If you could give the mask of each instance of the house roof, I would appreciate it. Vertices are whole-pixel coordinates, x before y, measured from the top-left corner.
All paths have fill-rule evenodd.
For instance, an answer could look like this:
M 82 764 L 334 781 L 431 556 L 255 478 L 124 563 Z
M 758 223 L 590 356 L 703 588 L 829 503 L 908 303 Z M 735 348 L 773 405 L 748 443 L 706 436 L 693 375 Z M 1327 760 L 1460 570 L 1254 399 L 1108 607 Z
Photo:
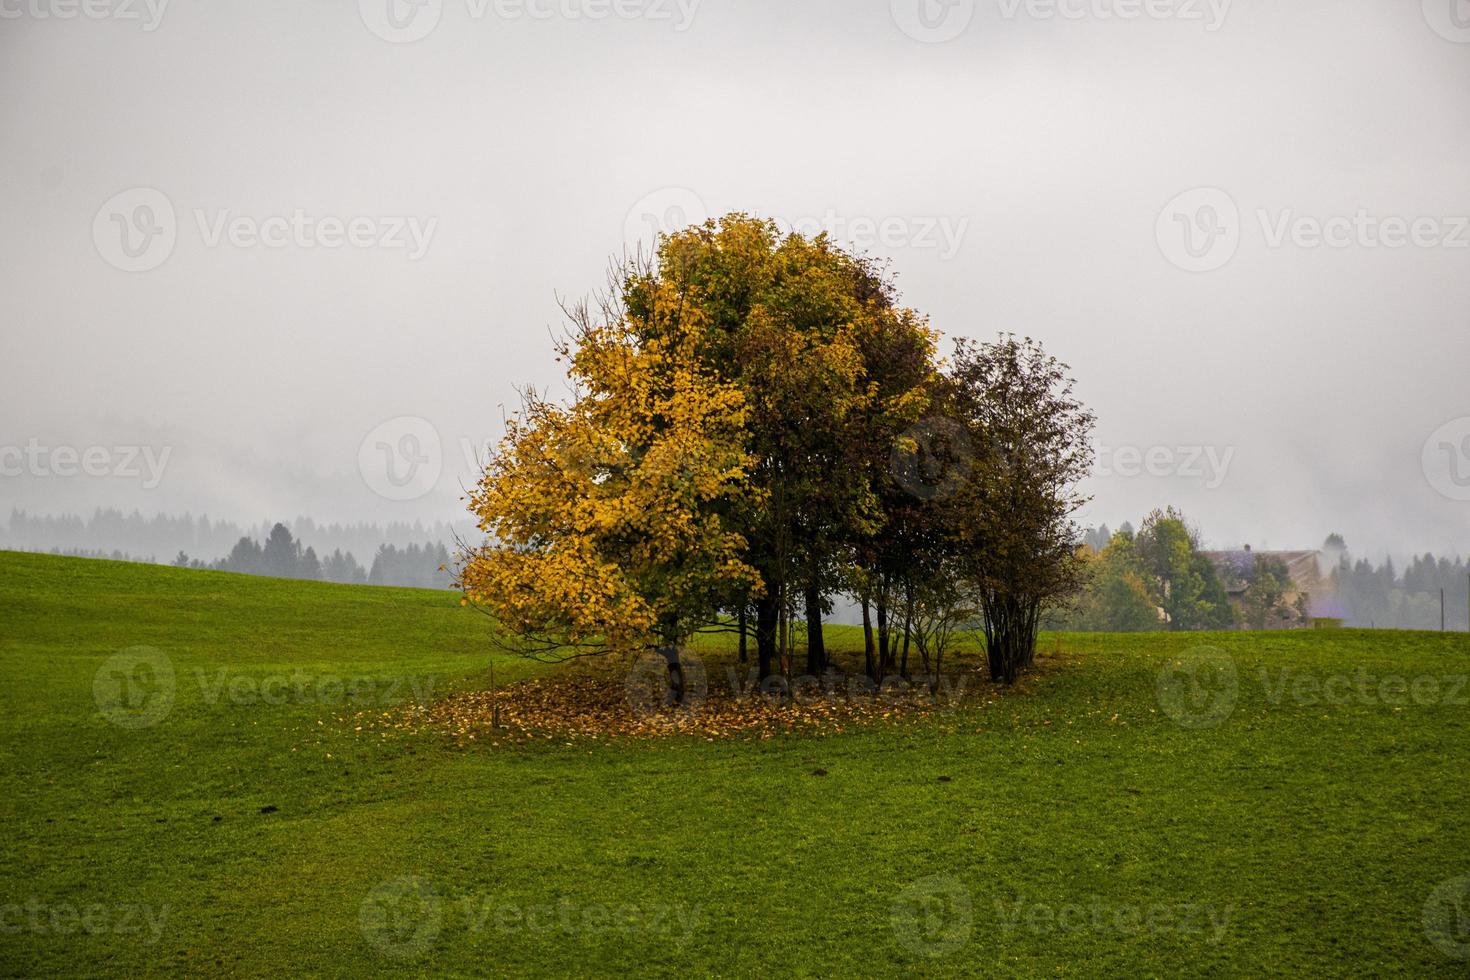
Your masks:
M 1310 592 L 1322 582 L 1319 564 L 1320 551 L 1314 550 L 1264 551 L 1242 550 L 1206 551 L 1200 552 L 1214 564 L 1227 591 L 1235 595 L 1245 590 L 1245 579 L 1251 569 L 1256 558 L 1263 557 L 1280 560 L 1286 567 L 1293 585 L 1300 591 Z

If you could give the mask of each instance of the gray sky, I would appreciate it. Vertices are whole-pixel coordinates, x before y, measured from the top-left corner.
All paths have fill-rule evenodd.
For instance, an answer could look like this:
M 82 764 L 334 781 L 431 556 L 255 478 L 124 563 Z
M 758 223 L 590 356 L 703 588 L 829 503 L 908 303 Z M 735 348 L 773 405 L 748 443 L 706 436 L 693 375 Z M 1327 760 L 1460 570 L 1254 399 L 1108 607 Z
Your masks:
M 172 3 L 138 0 L 0 0 L 0 312 L 0 504 L 56 513 L 110 505 L 254 520 L 308 513 L 320 520 L 458 518 L 468 448 L 496 438 L 517 386 L 558 384 L 547 332 L 559 322 L 557 295 L 576 297 L 601 284 L 608 257 L 654 224 L 742 208 L 809 229 L 821 226 L 891 261 L 906 299 L 949 335 L 1033 334 L 1072 366 L 1098 419 L 1102 462 L 1085 519 L 1116 524 L 1167 502 L 1183 507 L 1215 545 L 1310 546 L 1339 529 L 1359 553 L 1470 550 L 1470 3 L 1465 0 L 1031 0 L 500 0 Z

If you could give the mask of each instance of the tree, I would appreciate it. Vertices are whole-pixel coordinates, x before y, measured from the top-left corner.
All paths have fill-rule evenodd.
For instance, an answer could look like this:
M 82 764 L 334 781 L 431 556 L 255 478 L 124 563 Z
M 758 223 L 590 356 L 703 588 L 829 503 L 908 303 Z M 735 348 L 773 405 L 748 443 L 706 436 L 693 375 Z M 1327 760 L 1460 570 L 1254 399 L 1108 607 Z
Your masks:
M 1242 601 L 1244 620 L 1250 629 L 1265 630 L 1273 616 L 1279 616 L 1286 612 L 1285 595 L 1289 576 L 1285 564 L 1278 559 L 1256 556 Z
M 264 574 L 262 560 L 262 548 L 250 537 L 241 537 L 232 549 L 228 557 L 218 563 L 221 570 L 247 574 Z
M 759 677 L 766 680 L 793 649 L 791 621 L 800 615 L 806 622 L 808 671 L 816 674 L 826 666 L 821 623 L 828 593 L 847 586 L 854 548 L 871 543 L 884 521 L 878 486 L 894 436 L 923 412 L 924 384 L 932 375 L 933 336 L 919 315 L 899 305 L 893 285 L 873 262 L 843 251 L 824 236 L 782 235 L 774 223 L 734 214 L 662 238 L 651 267 L 631 270 L 621 285 L 630 325 L 641 341 L 657 340 L 662 322 L 648 315 L 649 298 L 668 288 L 703 313 L 703 331 L 693 351 L 712 376 L 742 392 L 748 412 L 744 425 L 744 447 L 752 459 L 747 481 L 760 505 L 736 507 L 729 515 L 749 543 L 749 563 L 759 572 L 759 587 L 729 609 L 739 623 L 746 604 L 753 605 Z
M 297 577 L 307 580 L 320 580 L 322 576 L 322 568 L 321 563 L 313 547 L 308 546 L 300 559 L 297 570 Z
M 412 543 L 402 548 L 389 544 L 381 545 L 375 555 L 366 579 L 369 584 L 435 589 L 452 587 L 454 576 L 445 570 L 451 559 L 443 544 L 422 544 Z
M 1200 583 L 1199 600 L 1193 621 L 1183 628 L 1206 630 L 1227 630 L 1237 627 L 1235 608 L 1230 604 L 1228 595 L 1213 562 L 1203 553 L 1195 552 L 1191 557 L 1191 570 L 1193 578 Z
M 955 536 L 965 545 L 967 579 L 974 584 L 982 613 L 992 679 L 1011 683 L 1034 659 L 1036 638 L 1042 611 L 1071 597 L 1081 584 L 1082 566 L 1074 544 L 1079 535 L 1071 517 L 1085 501 L 1075 489 L 1092 468 L 1092 416 L 1073 395 L 1074 384 L 1065 365 L 1047 354 L 1037 341 L 1006 334 L 990 344 L 958 340 L 949 380 L 953 410 L 967 430 L 976 455 L 967 479 L 948 504 Z
M 931 692 L 937 689 L 944 657 L 956 633 L 972 624 L 979 614 L 976 599 L 956 569 L 931 566 L 926 572 L 915 576 L 908 592 L 908 620 Z
M 556 405 L 530 392 L 469 501 L 491 543 L 467 555 L 459 576 L 467 601 L 489 610 L 523 653 L 559 659 L 591 650 L 660 650 L 668 661 L 672 698 L 684 697 L 678 646 L 683 639 L 762 586 L 757 572 L 745 562 L 746 540 L 723 519 L 738 506 L 753 504 L 745 481 L 753 462 L 742 446 L 749 409 L 739 388 L 715 378 L 698 355 L 708 323 L 707 311 L 664 284 L 641 295 L 640 323 L 624 318 L 598 324 L 584 318 L 575 339 L 560 347 L 578 392 L 570 405 Z
M 1089 581 L 1087 591 L 1077 610 L 1076 628 L 1087 631 L 1112 632 L 1134 632 L 1160 629 L 1162 625 L 1158 608 L 1149 592 L 1144 571 L 1131 533 L 1121 530 L 1114 534 L 1099 554 L 1089 562 Z
M 1156 509 L 1146 518 L 1137 535 L 1136 547 L 1149 581 L 1151 595 L 1163 610 L 1169 630 L 1225 629 L 1233 625 L 1233 613 L 1223 586 L 1213 564 L 1198 550 L 1199 534 L 1178 510 L 1169 507 L 1163 510 Z
M 608 292 L 596 304 L 568 307 L 572 332 L 558 348 L 574 388 L 565 405 L 529 392 L 469 501 L 490 543 L 466 553 L 458 579 L 467 601 L 491 613 L 516 651 L 552 659 L 617 650 L 659 649 L 669 664 L 671 701 L 683 696 L 679 647 L 694 631 L 731 629 L 754 639 L 761 682 L 790 672 L 797 624 L 805 620 L 807 672 L 827 668 L 821 623 L 835 592 L 851 591 L 863 605 L 866 669 L 872 678 L 895 666 L 906 675 L 911 647 L 935 671 L 951 634 L 981 610 L 995 679 L 1010 682 L 1032 662 L 1041 612 L 1070 597 L 1081 579 L 1072 516 L 1082 502 L 1074 487 L 1090 468 L 1090 416 L 1074 398 L 1066 368 L 1029 339 L 958 345 L 955 368 L 946 376 L 935 361 L 935 336 L 921 316 L 902 306 L 884 270 L 818 236 L 784 235 L 771 223 L 736 214 L 661 238 L 652 260 L 615 267 Z M 909 462 L 923 458 L 919 480 Z
M 350 552 L 344 554 L 340 549 L 334 549 L 333 553 L 324 560 L 322 568 L 322 577 L 328 581 L 349 584 L 366 584 L 368 576 Z
M 263 548 L 261 558 L 262 574 L 284 578 L 296 578 L 300 556 L 300 547 L 284 524 L 278 523 L 273 526 Z
M 1100 553 L 1111 543 L 1112 533 L 1105 523 L 1096 528 L 1088 528 L 1084 534 L 1083 544 L 1094 553 Z

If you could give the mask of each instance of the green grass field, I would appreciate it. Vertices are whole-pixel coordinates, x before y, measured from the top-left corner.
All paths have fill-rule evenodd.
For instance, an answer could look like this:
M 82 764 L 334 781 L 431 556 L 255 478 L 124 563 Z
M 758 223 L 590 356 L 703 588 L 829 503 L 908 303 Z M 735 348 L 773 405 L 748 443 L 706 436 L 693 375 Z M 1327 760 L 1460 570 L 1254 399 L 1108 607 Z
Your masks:
M 924 720 L 842 734 L 709 742 L 695 737 L 466 747 L 438 734 L 357 731 L 360 711 L 484 686 L 492 660 L 500 682 L 532 671 L 491 653 L 486 619 L 441 593 L 283 582 L 137 565 L 0 553 L 0 817 L 0 973 L 7 975 L 724 975 L 1466 975 L 1470 849 L 1470 645 L 1465 636 L 1382 632 L 1044 637 L 1045 659 L 1024 687 Z M 1205 693 L 1190 699 L 1175 682 L 1199 665 Z M 858 648 L 851 631 L 833 630 L 839 651 Z

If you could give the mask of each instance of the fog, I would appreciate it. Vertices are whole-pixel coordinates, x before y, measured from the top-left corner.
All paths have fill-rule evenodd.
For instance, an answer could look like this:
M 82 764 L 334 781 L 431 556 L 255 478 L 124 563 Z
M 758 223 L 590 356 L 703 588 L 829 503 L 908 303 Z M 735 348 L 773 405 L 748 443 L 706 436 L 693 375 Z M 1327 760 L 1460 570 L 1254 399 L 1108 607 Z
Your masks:
M 1461 0 L 1296 0 L 1290 4 L 1193 0 L 950 0 L 723 2 L 688 0 L 364 0 L 357 4 L 0 0 L 0 323 L 0 505 L 42 513 L 89 513 L 96 507 L 210 515 L 247 524 L 305 513 L 322 522 L 459 522 L 461 489 L 525 385 L 562 390 L 550 343 L 559 303 L 600 286 L 610 257 L 649 239 L 654 229 L 739 209 L 833 235 L 890 262 L 905 299 L 950 336 L 1033 335 L 1070 365 L 1098 422 L 1099 463 L 1082 521 L 1117 525 L 1168 503 L 1184 509 L 1213 546 L 1314 547 L 1335 530 L 1361 555 L 1470 552 L 1470 6 Z

